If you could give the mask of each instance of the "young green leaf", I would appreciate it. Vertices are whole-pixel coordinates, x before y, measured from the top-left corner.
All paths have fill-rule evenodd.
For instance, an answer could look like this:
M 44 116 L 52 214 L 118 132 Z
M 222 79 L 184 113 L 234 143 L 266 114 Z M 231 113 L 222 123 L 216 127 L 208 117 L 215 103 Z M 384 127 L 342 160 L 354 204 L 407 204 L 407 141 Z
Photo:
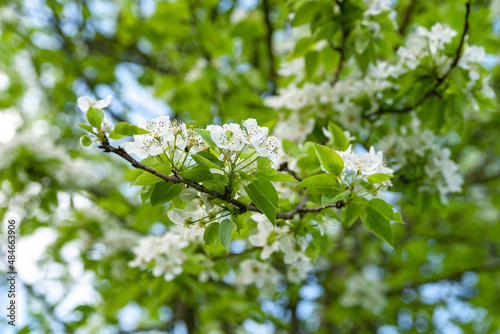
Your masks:
M 350 189 L 341 193 L 330 199 L 328 199 L 328 196 L 325 201 L 325 196 L 323 196 L 322 201 L 322 205 L 325 206 L 330 204 L 335 203 L 344 199 L 350 195 L 351 191 Z
M 260 178 L 264 178 L 270 181 L 277 182 L 298 182 L 293 176 L 286 174 L 282 173 L 278 173 L 275 175 L 271 175 L 261 174 L 259 171 L 257 174 L 256 172 L 256 177 Z
M 382 240 L 386 242 L 392 246 L 393 244 L 392 228 L 389 220 L 377 211 L 371 206 L 367 206 L 364 213 L 361 214 L 361 218 L 364 224 L 368 229 Z
M 260 179 L 251 183 L 246 186 L 244 186 L 245 190 L 252 201 L 266 216 L 270 221 L 274 224 L 276 217 L 276 213 L 279 208 L 279 197 L 274 187 L 270 181 L 264 179 Z
M 342 159 L 336 152 L 331 149 L 327 147 L 322 145 L 314 144 L 314 147 L 316 151 L 317 156 L 321 164 L 326 171 L 334 175 L 339 175 L 342 171 L 344 167 L 344 163 Z
M 162 205 L 172 200 L 175 196 L 179 195 L 185 185 L 179 184 L 175 184 L 168 182 L 159 182 L 154 185 L 150 200 L 152 206 L 157 206 Z
M 101 126 L 102 122 L 104 118 L 104 112 L 100 109 L 95 108 L 91 106 L 87 112 L 86 117 L 90 124 L 90 125 L 99 129 Z
M 229 252 L 232 238 L 233 225 L 231 221 L 229 219 L 225 219 L 219 224 L 218 233 L 219 240 L 222 246 Z
M 215 245 L 218 239 L 219 223 L 213 222 L 206 227 L 203 237 L 205 244 L 211 246 Z
M 199 165 L 192 168 L 191 169 L 180 173 L 180 175 L 188 180 L 195 182 L 200 182 L 204 181 L 211 180 L 213 179 L 213 175 L 210 171 L 208 167 L 201 165 Z
M 197 153 L 190 156 L 196 161 L 196 162 L 209 168 L 215 168 L 220 169 L 224 167 L 224 163 L 217 158 L 216 156 L 211 153 L 207 151 L 201 151 Z
M 92 126 L 91 126 L 87 124 L 78 124 L 78 126 L 89 132 L 93 134 L 96 134 L 93 130 Z
M 329 188 L 334 188 L 338 187 L 338 185 L 336 181 L 336 177 L 331 174 L 324 173 L 326 174 L 321 174 L 315 175 L 305 179 L 296 186 L 301 187 L 308 187 Z
M 80 142 L 83 146 L 87 146 L 86 147 L 91 145 L 92 143 L 92 141 L 89 136 L 85 135 L 82 135 L 80 138 Z
M 389 221 L 391 221 L 395 220 L 394 213 L 391 207 L 384 200 L 377 198 L 373 199 L 369 201 L 369 206 L 373 209 L 379 213 L 386 219 Z
M 394 176 L 392 174 L 378 173 L 377 174 L 373 174 L 368 176 L 367 179 L 369 183 L 374 184 L 381 183 L 388 180 Z
M 145 172 L 140 175 L 139 175 L 135 181 L 132 185 L 144 186 L 146 185 L 153 184 L 158 182 L 163 181 L 163 179 L 155 175 L 148 172 Z M 153 168 L 157 171 L 161 173 L 168 174 L 170 173 L 170 169 L 169 166 L 160 166 Z
M 195 130 L 205 141 L 210 147 L 215 147 L 216 145 L 214 141 L 212 140 L 211 136 L 210 131 L 201 129 L 195 129 Z
M 116 124 L 113 130 L 109 135 L 109 138 L 114 139 L 120 139 L 126 136 L 139 135 L 146 134 L 150 133 L 150 132 L 137 126 L 131 124 L 126 122 L 121 122 L 117 124 Z
M 343 131 L 339 126 L 334 123 L 330 122 L 328 126 L 328 129 L 332 136 L 330 144 L 338 150 L 343 151 L 344 151 L 348 148 L 350 144 Z

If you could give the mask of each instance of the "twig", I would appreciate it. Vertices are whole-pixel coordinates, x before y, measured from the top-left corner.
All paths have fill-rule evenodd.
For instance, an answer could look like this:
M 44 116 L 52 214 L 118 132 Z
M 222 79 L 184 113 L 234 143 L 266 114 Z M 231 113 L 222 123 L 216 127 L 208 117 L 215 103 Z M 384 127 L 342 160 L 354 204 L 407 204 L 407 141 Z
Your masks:
M 283 171 L 287 172 L 298 181 L 302 181 L 302 177 L 301 179 L 296 172 L 290 169 L 289 170 L 288 163 L 286 162 L 284 162 L 279 165 L 278 170 L 279 172 Z
M 339 64 L 338 65 L 335 72 L 334 78 L 332 82 L 332 86 L 336 84 L 339 81 L 340 77 L 340 73 L 345 64 L 346 56 L 345 51 L 346 53 L 345 47 L 346 49 L 346 42 L 350 32 L 346 27 L 344 22 L 341 22 L 342 38 L 341 42 L 341 46 L 339 48 L 335 47 L 333 49 L 339 52 L 340 56 Z
M 274 29 L 270 20 L 269 12 L 270 12 L 269 0 L 262 0 L 262 4 L 264 13 L 264 19 L 267 30 L 266 39 L 267 48 L 269 63 L 269 81 L 272 86 L 271 95 L 274 95 L 276 91 L 276 76 L 275 61 L 272 48 L 272 37 Z
M 394 113 L 405 113 L 410 111 L 414 109 L 419 106 L 429 98 L 435 95 L 438 95 L 438 88 L 440 87 L 451 72 L 457 65 L 462 55 L 463 47 L 465 40 L 469 27 L 469 20 L 471 5 L 471 0 L 467 0 L 466 7 L 465 21 L 464 26 L 459 45 L 456 51 L 454 59 L 450 67 L 445 74 L 437 79 L 434 85 L 431 90 L 430 90 L 412 106 L 407 106 L 401 109 L 381 109 L 371 114 L 367 115 L 368 118 L 379 114 Z
M 403 20 L 398 30 L 398 31 L 400 35 L 404 35 L 405 31 L 409 24 L 417 2 L 417 0 L 410 0 L 410 2 L 405 13 L 405 15 Z
M 173 176 L 166 175 L 142 164 L 133 158 L 121 147 L 117 148 L 112 146 L 106 140 L 99 148 L 103 149 L 104 152 L 113 153 L 128 161 L 134 167 L 150 173 L 168 182 L 175 183 L 173 184 L 181 183 L 185 184 L 200 192 L 207 194 L 214 198 L 220 199 L 237 207 L 243 212 L 251 211 L 252 212 L 263 213 L 255 205 L 243 203 L 233 198 L 228 198 L 224 195 L 220 194 L 205 187 L 204 186 L 186 179 L 180 175 L 174 170 L 172 170 Z M 305 205 L 304 198 L 295 208 L 290 211 L 285 213 L 279 211 L 276 215 L 276 219 L 292 219 L 296 213 L 301 213 L 318 212 L 330 208 L 341 208 L 345 206 L 344 200 L 324 206 L 306 208 Z

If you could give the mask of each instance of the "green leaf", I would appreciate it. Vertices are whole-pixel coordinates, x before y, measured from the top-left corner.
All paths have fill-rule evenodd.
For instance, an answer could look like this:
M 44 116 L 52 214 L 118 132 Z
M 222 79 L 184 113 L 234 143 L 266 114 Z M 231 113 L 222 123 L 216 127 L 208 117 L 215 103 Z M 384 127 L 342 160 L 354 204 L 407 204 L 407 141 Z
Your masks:
M 193 182 L 200 182 L 204 181 L 211 180 L 213 179 L 213 175 L 210 171 L 208 167 L 200 165 L 194 167 L 187 171 L 180 173 L 181 176 Z
M 145 172 L 140 175 L 139 175 L 135 181 L 132 185 L 144 186 L 162 181 L 164 181 L 163 179 L 155 175 L 148 172 Z M 169 174 L 170 170 L 169 166 L 160 166 L 155 168 L 153 168 L 157 171 L 164 174 Z
M 314 144 L 314 147 L 316 151 L 317 156 L 321 164 L 326 171 L 335 175 L 339 175 L 342 171 L 344 167 L 344 164 L 342 159 L 336 152 L 331 149 L 327 147 L 322 145 Z
M 383 200 L 378 198 L 373 199 L 369 201 L 369 206 L 373 209 L 379 213 L 386 219 L 389 221 L 391 221 L 395 220 L 393 211 L 389 204 L 387 203 Z
M 196 161 L 196 162 L 209 168 L 212 168 L 221 169 L 224 167 L 224 163 L 217 158 L 216 156 L 211 153 L 207 151 L 201 151 L 197 153 L 190 156 Z
M 342 210 L 343 225 L 347 227 L 354 223 L 356 220 L 360 215 L 362 211 L 362 206 L 358 203 L 353 202 L 355 203 L 350 203 L 344 208 Z
M 270 221 L 274 224 L 276 217 L 276 213 L 279 208 L 279 197 L 274 187 L 270 181 L 264 179 L 260 179 L 251 183 L 246 186 L 244 186 L 245 190 L 252 201 L 266 216 Z
M 175 184 L 168 182 L 159 182 L 155 184 L 150 198 L 152 206 L 157 206 L 162 205 L 168 202 L 178 195 L 179 195 L 185 185 L 181 184 Z
M 87 124 L 78 124 L 78 126 L 89 132 L 93 134 L 95 134 L 95 132 L 93 130 L 92 126 L 91 126 Z
M 278 173 L 275 175 L 269 175 L 258 173 L 256 173 L 256 177 L 263 178 L 264 178 L 270 181 L 277 182 L 298 182 L 295 178 L 290 175 L 282 173 Z
M 211 136 L 210 131 L 201 129 L 195 129 L 195 130 L 205 141 L 209 146 L 214 147 L 216 146 L 215 142 L 212 140 Z
M 157 158 L 156 156 L 150 156 L 140 161 L 141 163 L 142 164 L 148 167 L 155 168 L 155 167 L 164 166 Z M 169 173 L 169 171 L 166 172 Z
M 351 191 L 350 189 L 349 189 L 337 195 L 331 199 L 324 200 L 325 198 L 325 196 L 323 196 L 322 201 L 322 205 L 325 206 L 330 204 L 335 203 L 344 199 L 350 195 Z
M 82 135 L 80 138 L 80 142 L 82 145 L 87 147 L 91 145 L 92 143 L 92 141 L 89 136 L 85 135 Z
M 228 219 L 224 219 L 219 225 L 218 232 L 218 236 L 221 244 L 229 253 L 232 237 L 233 225 L 231 221 Z
M 294 17 L 292 21 L 292 27 L 297 27 L 305 24 L 309 24 L 312 20 L 320 8 L 317 6 L 318 2 L 316 1 L 306 1 L 297 9 Z
M 393 174 L 385 173 L 376 173 L 378 174 L 373 174 L 367 177 L 368 182 L 373 184 L 380 183 L 381 183 L 388 180 L 393 177 Z
M 361 216 L 362 221 L 368 229 L 382 240 L 386 242 L 392 246 L 393 244 L 392 228 L 390 222 L 381 214 L 377 211 L 371 206 L 367 206 L 364 213 Z
M 398 223 L 403 224 L 407 224 L 402 220 L 402 216 L 400 212 L 399 211 L 395 211 L 397 212 L 394 212 L 394 220 Z M 391 209 L 395 209 L 397 210 L 393 204 L 389 203 L 387 203 Z
M 90 125 L 99 129 L 100 129 L 102 122 L 104 118 L 104 112 L 100 109 L 95 108 L 91 106 L 87 112 L 86 117 L 90 124 Z
M 308 187 L 329 188 L 336 188 L 338 187 L 338 183 L 336 181 L 336 177 L 331 174 L 325 173 L 324 174 L 320 174 L 307 178 L 301 182 L 296 186 L 301 187 Z
M 305 65 L 307 78 L 312 78 L 317 69 L 319 65 L 319 52 L 314 50 L 308 52 L 305 57 Z
M 150 199 L 152 191 L 153 191 L 154 185 L 148 185 L 143 187 L 140 193 L 141 199 L 143 204 L 149 199 Z
M 335 148 L 340 151 L 344 151 L 348 148 L 350 144 L 344 133 L 340 127 L 334 123 L 330 122 L 328 126 L 328 129 L 332 136 L 330 144 Z
M 206 228 L 203 236 L 203 240 L 204 240 L 206 245 L 212 246 L 215 245 L 218 239 L 219 223 L 214 222 L 214 223 L 209 224 Z
M 114 139 L 118 139 L 122 138 L 126 136 L 138 135 L 147 134 L 151 132 L 126 122 L 121 122 L 117 124 L 116 124 L 114 128 L 110 134 L 109 133 L 109 138 Z

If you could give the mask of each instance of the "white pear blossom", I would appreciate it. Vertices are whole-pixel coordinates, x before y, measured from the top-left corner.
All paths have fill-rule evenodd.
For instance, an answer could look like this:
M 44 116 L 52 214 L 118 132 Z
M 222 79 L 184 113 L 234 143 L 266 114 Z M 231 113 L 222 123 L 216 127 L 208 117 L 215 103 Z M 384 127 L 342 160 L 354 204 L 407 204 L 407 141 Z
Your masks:
M 214 142 L 219 148 L 226 149 L 232 151 L 238 151 L 242 150 L 245 145 L 245 134 L 239 125 L 234 123 L 224 124 L 223 126 L 215 125 L 211 125 L 207 126 L 207 130 L 211 132 L 210 133 L 211 137 Z
M 78 98 L 77 101 L 77 106 L 85 113 L 91 108 L 89 107 L 93 107 L 97 109 L 103 109 L 110 105 L 110 104 L 112 100 L 112 96 L 110 95 L 105 98 L 106 99 L 94 101 L 93 99 L 87 96 L 83 96 Z
M 483 62 L 486 60 L 486 56 L 485 51 L 483 46 L 473 46 L 466 44 L 464 47 L 462 54 L 458 63 L 458 66 L 466 70 L 471 70 L 474 66 Z
M 267 137 L 262 139 L 258 142 L 254 144 L 254 147 L 258 155 L 258 156 L 268 158 L 275 164 L 279 163 L 278 162 L 278 152 L 281 146 L 281 142 L 275 137 Z
M 246 259 L 240 262 L 239 267 L 240 271 L 236 278 L 236 283 L 246 286 L 250 285 L 254 285 L 260 289 L 271 289 L 280 281 L 281 277 L 280 273 L 273 267 L 269 263 L 264 263 L 254 259 Z
M 113 130 L 113 126 L 110 119 L 108 118 L 109 119 L 104 119 L 101 125 L 101 131 L 106 132 L 104 133 L 109 133 Z
M 345 151 L 337 151 L 343 160 L 344 164 L 344 171 L 357 172 L 363 175 L 367 176 L 378 173 L 384 173 L 393 174 L 393 169 L 386 167 L 386 166 L 383 160 L 383 155 L 382 151 L 375 152 L 374 147 L 371 147 L 369 152 L 359 155 L 353 152 L 352 151 L 352 146 L 348 146 L 350 147 Z
M 133 261 L 129 262 L 129 267 L 138 267 L 144 270 L 152 266 L 152 272 L 154 276 L 158 276 L 162 275 L 166 281 L 170 281 L 183 272 L 182 265 L 186 258 L 186 255 L 183 250 L 189 245 L 189 242 L 173 232 L 168 232 L 161 236 L 150 236 L 139 239 L 139 244 L 132 249 L 136 257 Z
M 392 9 L 391 4 L 392 0 L 366 0 L 363 2 L 367 5 L 367 9 L 364 13 L 365 16 L 374 16 L 379 14 L 385 11 L 391 11 Z
M 160 116 L 155 119 L 146 121 L 141 127 L 151 132 L 149 134 L 139 135 L 134 135 L 134 142 L 130 142 L 120 145 L 129 153 L 134 153 L 142 159 L 143 159 L 149 156 L 156 156 L 162 154 L 170 141 L 174 139 L 174 134 L 168 130 L 172 127 L 169 116 Z
M 267 137 L 269 131 L 267 127 L 262 127 L 258 126 L 257 122 L 255 119 L 251 118 L 244 121 L 243 126 L 246 132 L 246 136 L 245 137 L 247 141 L 248 144 L 255 145 L 262 140 Z
M 293 112 L 287 119 L 283 119 L 278 122 L 274 128 L 273 133 L 274 136 L 281 140 L 285 140 L 286 139 L 298 144 L 302 144 L 307 136 L 307 135 L 311 133 L 314 128 L 315 122 L 314 118 L 308 118 L 307 120 L 301 119 L 301 116 L 299 112 Z
M 251 218 L 257 222 L 257 227 L 258 233 L 249 236 L 248 239 L 249 243 L 256 247 L 262 247 L 261 257 L 262 261 L 268 259 L 271 255 L 273 253 L 279 250 L 279 243 L 277 240 L 273 240 L 270 244 L 269 242 L 269 238 L 274 231 L 276 235 L 276 232 L 273 224 L 260 214 L 254 214 Z

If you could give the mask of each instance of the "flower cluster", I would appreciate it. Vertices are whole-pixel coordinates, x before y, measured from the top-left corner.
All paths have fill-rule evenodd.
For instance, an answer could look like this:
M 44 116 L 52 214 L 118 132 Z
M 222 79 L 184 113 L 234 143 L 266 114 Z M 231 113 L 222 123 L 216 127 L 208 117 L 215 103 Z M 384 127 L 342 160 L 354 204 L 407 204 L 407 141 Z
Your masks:
M 193 127 L 187 128 L 186 124 L 176 120 L 171 121 L 168 116 L 160 116 L 155 119 L 146 121 L 141 127 L 151 132 L 143 135 L 134 135 L 134 142 L 128 142 L 121 146 L 129 153 L 133 153 L 143 159 L 149 156 L 157 156 L 165 153 L 176 159 L 184 152 L 196 153 L 209 147 L 209 144 Z M 256 119 L 248 119 L 243 122 L 243 126 L 233 123 L 221 125 L 210 125 L 205 129 L 209 131 L 210 137 L 216 147 L 222 155 L 230 155 L 235 152 L 244 152 L 249 148 L 254 149 L 258 156 L 268 158 L 273 162 L 277 164 L 277 155 L 280 147 L 280 143 L 277 138 L 268 135 L 268 128 L 258 126 Z
M 183 250 L 189 245 L 188 241 L 177 234 L 173 233 L 167 233 L 160 237 L 154 236 L 143 237 L 139 241 L 139 245 L 132 249 L 136 258 L 128 264 L 132 267 L 138 267 L 144 271 L 152 266 L 152 272 L 154 276 L 158 276 L 162 275 L 166 281 L 170 281 L 183 272 L 183 263 L 186 258 L 186 255 Z
M 409 161 L 415 156 L 425 159 L 424 172 L 427 178 L 419 188 L 420 191 L 424 191 L 432 193 L 437 191 L 443 203 L 447 203 L 447 197 L 450 193 L 459 192 L 464 181 L 463 175 L 460 172 L 457 164 L 450 157 L 451 153 L 449 149 L 439 144 L 439 139 L 429 129 L 421 130 L 421 122 L 415 118 L 409 126 L 405 126 L 400 129 L 401 134 L 391 133 L 382 138 L 380 142 L 380 147 L 394 157 L 396 162 L 395 168 L 400 169 L 409 164 Z M 405 167 L 405 171 L 409 172 L 417 169 Z
M 272 136 L 268 137 L 268 127 L 259 127 L 255 119 L 248 119 L 243 122 L 243 127 L 235 123 L 225 124 L 221 126 L 217 125 L 209 125 L 206 129 L 210 131 L 210 136 L 218 148 L 234 152 L 243 151 L 250 147 L 256 151 L 258 156 L 268 158 L 276 165 L 277 161 L 278 151 L 280 147 L 280 143 L 277 138 Z
M 374 147 L 370 147 L 369 152 L 359 155 L 352 151 L 352 146 L 348 146 L 350 147 L 345 151 L 336 151 L 342 158 L 344 162 L 344 172 L 353 172 L 358 173 L 362 175 L 367 176 L 379 173 L 390 174 L 394 173 L 392 169 L 386 166 L 383 160 L 383 155 L 382 151 L 375 152 Z

